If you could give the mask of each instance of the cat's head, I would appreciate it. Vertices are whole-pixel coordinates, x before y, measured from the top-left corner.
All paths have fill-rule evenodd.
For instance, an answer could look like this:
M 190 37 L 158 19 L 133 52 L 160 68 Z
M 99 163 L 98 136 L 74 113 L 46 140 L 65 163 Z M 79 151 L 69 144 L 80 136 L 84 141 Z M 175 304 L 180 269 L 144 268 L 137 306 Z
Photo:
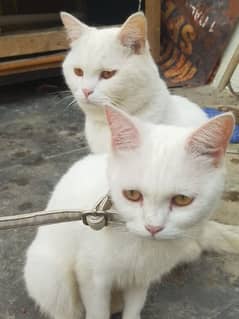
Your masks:
M 102 105 L 111 105 L 120 106 L 124 109 L 124 105 L 131 105 L 131 109 L 127 112 L 134 112 L 134 108 L 138 108 L 139 103 L 145 103 L 153 93 L 152 86 L 148 92 L 144 89 L 151 86 L 155 85 L 155 76 L 158 80 L 158 71 L 152 60 L 149 50 L 147 39 L 147 26 L 146 19 L 143 13 L 138 13 L 131 15 L 121 27 L 96 28 L 87 26 L 71 15 L 67 13 L 61 13 L 61 17 L 69 38 L 71 45 L 71 49 L 66 58 L 63 64 L 63 70 L 66 81 L 77 101 L 86 112 L 93 107 L 102 107 Z M 139 94 L 135 95 L 136 89 Z
M 229 112 L 210 120 L 198 129 L 159 125 L 145 123 L 113 108 L 106 107 L 106 117 L 111 131 L 112 143 L 112 148 L 109 160 L 108 175 L 111 195 L 115 206 L 125 220 L 127 229 L 131 232 L 147 238 L 163 239 L 183 237 L 203 221 L 209 217 L 222 193 L 224 184 L 224 155 L 234 127 L 234 116 Z

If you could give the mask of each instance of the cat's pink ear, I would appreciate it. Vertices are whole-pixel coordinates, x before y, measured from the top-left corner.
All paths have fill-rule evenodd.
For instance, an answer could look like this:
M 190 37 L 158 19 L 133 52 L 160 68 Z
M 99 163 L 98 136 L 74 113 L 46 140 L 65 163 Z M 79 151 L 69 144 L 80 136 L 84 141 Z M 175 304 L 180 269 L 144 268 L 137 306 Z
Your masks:
M 189 152 L 195 157 L 199 157 L 203 156 L 211 160 L 214 166 L 218 166 L 220 163 L 224 155 L 232 134 L 234 127 L 235 123 L 235 119 L 232 113 L 230 112 L 218 116 L 210 120 L 195 131 L 192 134 L 187 141 L 186 147 Z
M 144 50 L 146 44 L 147 36 L 147 22 L 145 17 L 143 13 L 141 11 L 130 16 L 122 26 L 120 30 L 119 37 L 120 42 L 123 46 L 128 47 L 132 49 L 134 53 L 139 54 Z
M 85 32 L 91 28 L 86 25 L 79 20 L 70 14 L 66 12 L 61 12 L 60 15 L 62 22 L 66 30 L 70 42 L 72 42 L 80 38 L 81 35 Z
M 111 132 L 111 136 L 112 150 L 115 151 L 121 151 L 133 150 L 139 147 L 141 143 L 140 142 L 140 134 L 135 124 L 131 118 L 127 114 L 112 107 L 106 106 L 105 109 L 106 118 Z

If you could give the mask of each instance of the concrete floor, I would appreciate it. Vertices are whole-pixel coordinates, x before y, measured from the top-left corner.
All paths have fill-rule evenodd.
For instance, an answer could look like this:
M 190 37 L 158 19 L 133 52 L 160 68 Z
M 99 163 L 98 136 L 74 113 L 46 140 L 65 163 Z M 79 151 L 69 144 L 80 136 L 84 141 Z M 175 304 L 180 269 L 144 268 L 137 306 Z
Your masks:
M 49 80 L 46 85 L 44 81 L 0 88 L 0 143 L 1 147 L 0 160 L 0 215 L 8 215 L 44 209 L 53 187 L 59 178 L 73 162 L 77 160 L 87 152 L 82 132 L 84 119 L 80 111 L 74 107 L 67 107 L 71 100 L 58 91 L 63 87 L 59 80 Z M 209 253 L 203 255 L 201 259 L 191 265 L 181 266 L 164 279 L 161 285 L 155 285 L 151 290 L 143 314 L 143 318 L 178 319 L 191 319 L 195 318 L 208 319 L 234 319 L 239 318 L 239 257 L 231 255 L 217 255 Z M 34 236 L 36 229 L 29 228 L 4 231 L 0 232 L 0 319 L 41 319 L 42 317 L 26 294 L 22 277 L 25 252 Z M 228 172 L 225 195 L 218 213 L 218 219 L 226 222 L 239 224 L 239 181 L 238 177 L 239 167 L 239 154 L 229 154 L 227 158 Z M 188 96 L 202 105 L 238 105 L 239 101 L 227 92 L 216 96 L 210 88 L 178 90 L 180 94 Z M 230 149 L 235 153 L 239 152 L 239 146 L 234 146 Z M 48 91 L 55 91 L 54 95 Z

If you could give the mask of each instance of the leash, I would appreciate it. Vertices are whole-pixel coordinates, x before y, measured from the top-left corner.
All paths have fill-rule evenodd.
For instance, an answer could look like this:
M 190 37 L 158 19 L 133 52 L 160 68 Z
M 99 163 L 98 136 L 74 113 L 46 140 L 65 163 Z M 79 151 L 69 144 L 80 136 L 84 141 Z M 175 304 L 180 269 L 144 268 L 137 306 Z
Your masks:
M 0 230 L 10 229 L 14 228 L 30 226 L 38 226 L 59 223 L 77 221 L 81 220 L 84 224 L 88 226 L 94 230 L 99 230 L 108 225 L 117 223 L 123 224 L 123 222 L 118 214 L 110 210 L 113 205 L 110 196 L 107 194 L 97 203 L 94 209 L 90 210 L 64 210 L 42 211 L 17 215 L 0 217 Z

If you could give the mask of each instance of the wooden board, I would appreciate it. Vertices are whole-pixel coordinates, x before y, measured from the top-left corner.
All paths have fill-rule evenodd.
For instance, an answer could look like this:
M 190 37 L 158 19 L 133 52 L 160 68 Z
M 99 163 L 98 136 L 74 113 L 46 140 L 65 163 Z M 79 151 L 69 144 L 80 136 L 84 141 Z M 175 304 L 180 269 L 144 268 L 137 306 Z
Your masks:
M 222 59 L 221 58 L 220 64 L 214 79 L 213 78 L 212 86 L 217 88 L 217 89 L 221 91 L 222 90 L 227 86 L 234 71 L 239 63 L 239 24 L 238 24 L 234 33 L 227 48 L 226 49 Z
M 10 75 L 11 74 L 22 73 L 30 71 L 34 71 L 44 69 L 54 68 L 61 67 L 62 62 L 64 59 L 65 55 L 62 51 L 62 53 L 58 53 L 45 55 L 39 57 L 35 57 L 10 61 L 0 63 L 0 76 Z
M 148 37 L 152 55 L 156 63 L 160 62 L 159 61 L 160 53 L 160 26 L 161 18 L 160 20 L 161 10 L 161 1 L 159 0 L 145 0 L 145 11 L 148 23 Z
M 37 31 L 27 32 L 16 34 L 1 36 L 0 39 L 0 58 L 7 57 L 11 57 L 15 56 L 32 54 L 37 53 L 54 51 L 63 50 L 68 48 L 68 45 L 64 29 L 62 27 L 57 29 L 52 29 Z

